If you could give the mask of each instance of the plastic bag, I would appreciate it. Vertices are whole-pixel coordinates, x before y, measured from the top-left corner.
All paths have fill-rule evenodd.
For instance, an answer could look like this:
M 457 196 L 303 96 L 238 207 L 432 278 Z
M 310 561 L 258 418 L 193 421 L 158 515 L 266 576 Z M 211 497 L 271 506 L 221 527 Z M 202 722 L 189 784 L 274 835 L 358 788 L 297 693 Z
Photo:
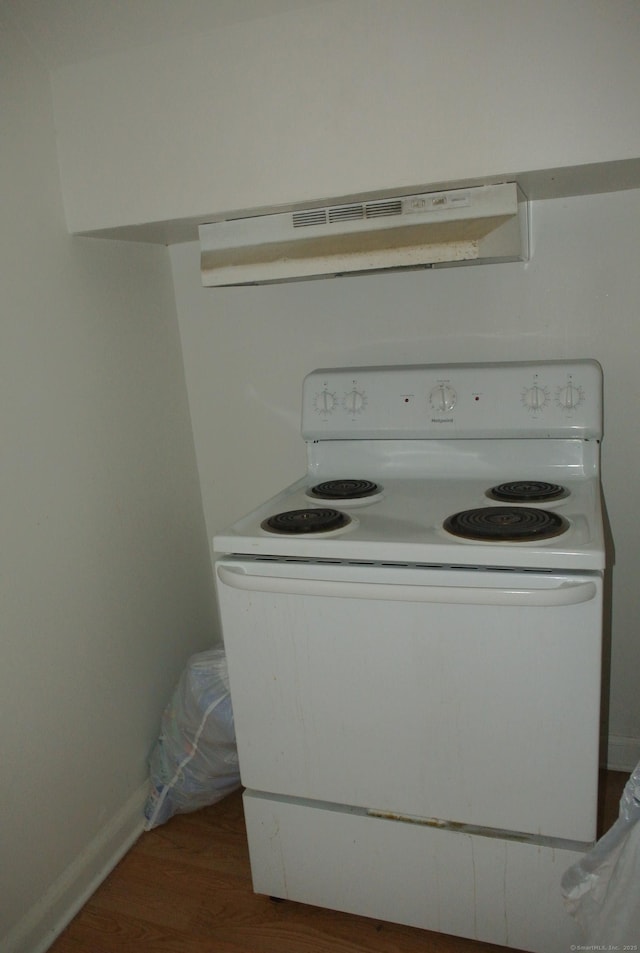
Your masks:
M 240 779 L 233 716 L 224 648 L 219 647 L 195 655 L 190 658 L 170 701 L 162 716 L 160 735 L 150 755 L 150 793 L 145 806 L 146 831 L 168 821 L 174 814 L 190 812 L 215 803 L 240 786 Z
M 592 850 L 564 873 L 561 886 L 565 906 L 578 923 L 584 935 L 586 949 L 636 949 L 640 938 L 640 762 L 626 784 L 620 803 L 619 817 L 607 833 L 597 842 Z

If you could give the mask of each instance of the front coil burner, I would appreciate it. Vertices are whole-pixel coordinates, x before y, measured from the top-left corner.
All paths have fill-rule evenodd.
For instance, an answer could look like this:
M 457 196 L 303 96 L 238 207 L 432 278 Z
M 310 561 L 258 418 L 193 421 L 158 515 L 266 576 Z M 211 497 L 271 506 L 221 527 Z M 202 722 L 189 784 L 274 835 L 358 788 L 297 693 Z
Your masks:
M 261 527 L 268 532 L 292 535 L 321 533 L 336 530 L 348 525 L 351 521 L 350 517 L 346 514 L 334 509 L 324 508 L 308 508 L 279 513 L 263 521 Z
M 312 487 L 309 492 L 311 495 L 320 499 L 340 499 L 344 500 L 357 499 L 369 496 L 379 492 L 380 488 L 376 483 L 367 480 L 345 479 L 336 479 L 323 482 Z
M 544 510 L 524 507 L 483 507 L 457 513 L 447 518 L 443 525 L 446 530 L 454 535 L 466 539 L 484 541 L 519 542 L 547 539 L 563 534 L 569 527 L 568 521 L 556 513 Z
M 565 487 L 557 484 L 540 481 L 511 481 L 492 487 L 487 493 L 488 497 L 497 501 L 512 502 L 548 502 L 566 497 L 568 493 Z

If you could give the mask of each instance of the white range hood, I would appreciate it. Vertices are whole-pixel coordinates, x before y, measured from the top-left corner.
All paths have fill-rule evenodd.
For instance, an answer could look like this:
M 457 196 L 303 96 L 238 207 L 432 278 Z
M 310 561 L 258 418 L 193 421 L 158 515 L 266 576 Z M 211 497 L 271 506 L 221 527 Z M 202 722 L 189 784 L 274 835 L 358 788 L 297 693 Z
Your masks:
M 492 185 L 391 197 L 338 205 L 319 206 L 285 212 L 220 221 L 199 226 L 202 279 L 204 286 L 222 286 L 278 282 L 402 268 L 432 267 L 499 261 L 523 261 L 528 259 L 528 202 L 516 183 Z

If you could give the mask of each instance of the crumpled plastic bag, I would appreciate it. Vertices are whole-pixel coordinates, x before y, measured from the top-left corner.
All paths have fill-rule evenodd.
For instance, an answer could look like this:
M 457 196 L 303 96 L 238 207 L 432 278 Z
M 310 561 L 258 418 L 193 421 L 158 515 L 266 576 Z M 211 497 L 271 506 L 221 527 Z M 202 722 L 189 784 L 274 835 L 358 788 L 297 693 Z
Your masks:
M 640 938 L 640 762 L 627 782 L 620 803 L 619 817 L 610 829 L 595 845 L 592 850 L 566 871 L 560 883 L 565 906 L 580 926 L 585 940 L 585 949 L 636 949 Z
M 178 813 L 188 813 L 217 802 L 240 786 L 240 779 L 233 716 L 224 648 L 218 647 L 191 657 L 162 716 L 160 734 L 150 756 L 150 793 L 145 806 L 146 830 L 159 826 Z

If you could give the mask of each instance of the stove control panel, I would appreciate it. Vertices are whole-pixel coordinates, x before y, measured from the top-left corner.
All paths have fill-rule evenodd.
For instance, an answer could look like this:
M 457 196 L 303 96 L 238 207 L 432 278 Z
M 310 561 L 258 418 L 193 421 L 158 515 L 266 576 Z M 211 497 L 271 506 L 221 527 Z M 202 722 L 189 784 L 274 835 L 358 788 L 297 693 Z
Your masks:
M 599 439 L 602 435 L 602 369 L 595 360 L 439 365 L 409 365 L 351 368 L 319 369 L 306 376 L 303 387 L 302 434 L 306 440 L 339 439 L 435 439 L 501 437 L 518 437 Z

